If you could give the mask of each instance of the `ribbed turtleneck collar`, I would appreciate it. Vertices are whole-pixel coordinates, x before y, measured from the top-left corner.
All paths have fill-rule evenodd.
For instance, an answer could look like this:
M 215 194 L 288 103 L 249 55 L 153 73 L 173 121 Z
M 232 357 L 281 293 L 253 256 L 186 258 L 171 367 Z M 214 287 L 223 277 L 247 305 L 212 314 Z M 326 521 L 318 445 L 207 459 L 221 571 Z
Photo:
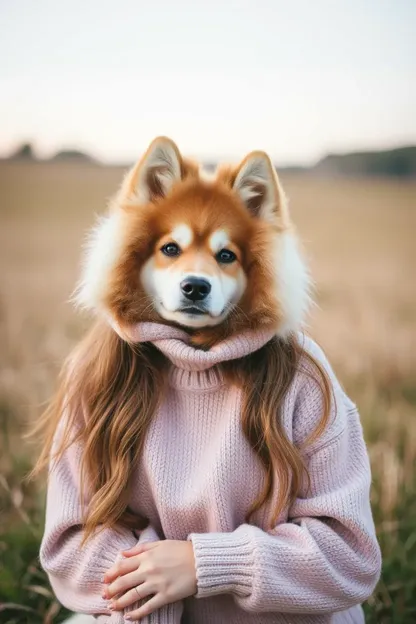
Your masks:
M 192 338 L 183 330 L 167 325 L 156 323 L 140 323 L 124 331 L 124 336 L 128 336 L 129 340 L 135 342 L 151 342 L 170 360 L 175 367 L 184 371 L 200 372 L 211 369 L 222 362 L 240 358 L 258 350 L 263 346 L 276 334 L 276 330 L 271 328 L 255 330 L 249 330 L 230 337 L 220 342 L 207 351 L 196 348 L 190 344 Z

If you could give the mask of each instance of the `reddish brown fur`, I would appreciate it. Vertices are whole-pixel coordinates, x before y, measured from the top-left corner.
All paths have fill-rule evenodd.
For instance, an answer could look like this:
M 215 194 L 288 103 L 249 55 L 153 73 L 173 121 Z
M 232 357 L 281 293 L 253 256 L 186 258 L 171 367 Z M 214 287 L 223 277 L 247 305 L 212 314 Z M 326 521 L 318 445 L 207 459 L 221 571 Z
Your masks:
M 160 317 L 153 309 L 139 279 L 140 271 L 146 260 L 153 254 L 157 255 L 160 243 L 176 226 L 184 223 L 190 227 L 195 236 L 193 250 L 204 248 L 208 258 L 208 239 L 213 232 L 223 229 L 229 234 L 233 245 L 237 248 L 242 267 L 247 278 L 247 288 L 231 318 L 219 326 L 193 331 L 193 341 L 197 344 L 213 344 L 229 333 L 264 325 L 278 325 L 280 318 L 279 305 L 272 287 L 273 277 L 271 264 L 265 262 L 265 258 L 270 257 L 274 238 L 281 229 L 278 218 L 273 226 L 253 217 L 225 181 L 220 180 L 210 183 L 197 179 L 192 174 L 179 183 L 167 197 L 145 205 L 139 205 L 130 199 L 119 204 L 119 209 L 125 211 L 126 219 L 125 224 L 128 234 L 121 258 L 112 272 L 105 304 L 121 326 L 142 321 L 159 321 Z M 225 271 L 234 272 L 236 268 L 227 267 Z M 186 253 L 183 260 L 190 260 Z

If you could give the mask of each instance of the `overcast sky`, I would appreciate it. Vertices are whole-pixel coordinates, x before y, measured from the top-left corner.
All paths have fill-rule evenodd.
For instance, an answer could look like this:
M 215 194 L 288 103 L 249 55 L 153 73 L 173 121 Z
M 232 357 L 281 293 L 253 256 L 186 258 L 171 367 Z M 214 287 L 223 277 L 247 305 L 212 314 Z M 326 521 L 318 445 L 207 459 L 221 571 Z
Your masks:
M 166 134 L 176 140 L 182 151 L 194 156 L 239 158 L 252 149 L 266 149 L 280 163 L 310 163 L 328 151 L 387 147 L 416 142 L 416 0 L 275 0 L 223 1 L 175 0 L 0 0 L 0 154 L 5 154 L 22 141 L 33 141 L 40 155 L 48 155 L 62 147 L 80 147 L 107 161 L 127 161 L 136 158 L 155 135 Z

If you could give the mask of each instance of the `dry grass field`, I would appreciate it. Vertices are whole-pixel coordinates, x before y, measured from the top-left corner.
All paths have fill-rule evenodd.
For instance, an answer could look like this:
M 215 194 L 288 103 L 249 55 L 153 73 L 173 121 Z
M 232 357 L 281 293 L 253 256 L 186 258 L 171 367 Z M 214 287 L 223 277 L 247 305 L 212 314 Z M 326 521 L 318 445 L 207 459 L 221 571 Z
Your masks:
M 312 313 L 309 331 L 325 349 L 345 387 L 360 407 L 373 469 L 373 507 L 384 558 L 383 575 L 377 591 L 365 607 L 369 623 L 416 623 L 416 292 L 415 283 L 416 183 L 378 180 L 321 179 L 300 174 L 283 178 L 291 203 L 292 213 L 303 238 L 317 286 L 318 305 Z M 61 622 L 65 612 L 55 604 L 36 559 L 42 528 L 42 488 L 20 482 L 30 463 L 32 451 L 21 442 L 24 423 L 36 418 L 43 403 L 51 393 L 59 366 L 88 321 L 76 317 L 67 301 L 76 280 L 83 234 L 120 182 L 123 170 L 73 163 L 40 164 L 0 162 L 0 561 L 0 623 Z

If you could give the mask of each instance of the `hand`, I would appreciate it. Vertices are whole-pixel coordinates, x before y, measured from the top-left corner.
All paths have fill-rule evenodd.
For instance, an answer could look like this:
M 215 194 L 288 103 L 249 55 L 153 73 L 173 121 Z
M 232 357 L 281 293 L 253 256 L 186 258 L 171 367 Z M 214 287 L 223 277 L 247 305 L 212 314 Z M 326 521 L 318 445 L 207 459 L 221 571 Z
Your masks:
M 148 596 L 153 596 L 138 609 L 125 614 L 124 619 L 129 620 L 137 620 L 148 615 L 160 607 L 195 594 L 197 590 L 195 563 L 192 543 L 190 541 L 164 540 L 160 541 L 138 544 L 130 550 L 121 553 L 125 558 L 108 570 L 104 577 L 104 582 L 110 584 L 104 589 L 103 598 L 112 599 L 109 605 L 110 610 L 121 610 Z

